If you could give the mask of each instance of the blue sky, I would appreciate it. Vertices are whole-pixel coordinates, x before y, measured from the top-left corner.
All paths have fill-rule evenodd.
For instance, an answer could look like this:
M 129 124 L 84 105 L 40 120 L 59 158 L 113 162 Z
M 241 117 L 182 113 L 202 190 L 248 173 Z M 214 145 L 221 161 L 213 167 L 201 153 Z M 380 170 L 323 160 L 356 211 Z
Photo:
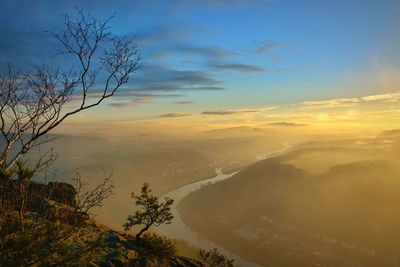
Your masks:
M 400 1 L 326 1 L 279 1 L 275 0 L 191 1 L 83 1 L 0 1 L 0 63 L 8 61 L 21 68 L 28 68 L 29 64 L 45 61 L 64 66 L 70 63 L 49 57 L 56 51 L 57 44 L 43 30 L 59 30 L 62 26 L 62 14 L 75 14 L 74 8 L 79 7 L 99 18 L 105 18 L 116 12 L 110 28 L 117 34 L 135 36 L 143 56 L 145 65 L 123 90 L 131 92 L 116 100 L 117 105 L 108 105 L 117 112 L 122 112 L 120 107 L 124 107 L 126 114 L 136 113 L 140 116 L 150 117 L 160 113 L 256 108 L 271 106 L 289 105 L 302 101 L 352 97 L 397 92 L 396 74 L 400 66 Z

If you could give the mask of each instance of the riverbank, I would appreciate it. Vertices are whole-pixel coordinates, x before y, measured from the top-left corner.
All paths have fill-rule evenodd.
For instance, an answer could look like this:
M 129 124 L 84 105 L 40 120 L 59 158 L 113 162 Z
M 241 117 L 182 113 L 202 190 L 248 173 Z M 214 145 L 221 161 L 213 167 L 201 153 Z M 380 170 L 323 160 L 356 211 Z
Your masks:
M 190 184 L 183 186 L 171 191 L 163 196 L 171 198 L 175 200 L 171 208 L 171 213 L 173 214 L 174 218 L 171 224 L 167 225 L 162 225 L 154 230 L 158 233 L 172 239 L 180 239 L 185 241 L 190 245 L 203 249 L 209 250 L 210 249 L 216 248 L 226 256 L 235 260 L 235 266 L 252 267 L 258 267 L 259 265 L 246 260 L 211 241 L 205 238 L 199 233 L 193 230 L 184 223 L 178 210 L 178 206 L 181 201 L 191 193 L 211 184 L 217 183 L 227 179 L 237 173 L 226 174 L 222 173 L 222 168 L 215 169 L 217 175 L 215 177 Z
M 162 196 L 174 199 L 175 201 L 171 209 L 174 219 L 170 225 L 161 226 L 157 229 L 155 229 L 158 233 L 174 239 L 180 239 L 184 240 L 189 244 L 204 249 L 218 248 L 222 253 L 231 258 L 235 259 L 235 265 L 240 266 L 261 266 L 253 262 L 246 260 L 240 256 L 226 248 L 219 245 L 211 240 L 217 240 L 212 236 L 206 237 L 185 224 L 181 217 L 181 213 L 179 210 L 179 205 L 181 201 L 192 193 L 206 186 L 226 180 L 238 173 L 238 171 L 227 174 L 225 173 L 226 169 L 224 168 L 219 168 L 215 170 L 217 175 L 215 177 L 192 183 L 175 189 Z M 286 152 L 292 147 L 287 144 L 283 144 L 283 147 L 256 157 L 258 160 L 276 156 Z M 217 242 L 221 244 L 226 242 Z

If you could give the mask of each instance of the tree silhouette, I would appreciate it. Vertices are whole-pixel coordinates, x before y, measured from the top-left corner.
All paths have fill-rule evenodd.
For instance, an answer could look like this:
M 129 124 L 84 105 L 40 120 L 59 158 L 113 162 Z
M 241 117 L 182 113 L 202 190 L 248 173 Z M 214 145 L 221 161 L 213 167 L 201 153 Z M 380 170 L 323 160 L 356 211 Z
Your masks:
M 129 230 L 135 225 L 145 225 L 136 235 L 136 239 L 140 239 L 141 235 L 147 231 L 152 226 L 158 226 L 162 224 L 170 224 L 173 217 L 170 211 L 170 206 L 173 204 L 174 200 L 166 197 L 164 201 L 160 202 L 158 197 L 150 194 L 152 191 L 147 183 L 144 183 L 141 189 L 140 195 L 135 195 L 133 192 L 131 197 L 135 199 L 135 204 L 141 207 L 141 210 L 137 210 L 134 214 L 128 217 L 128 222 L 124 224 L 125 230 Z
M 49 141 L 48 134 L 68 118 L 81 112 L 99 105 L 106 99 L 113 96 L 128 81 L 130 76 L 141 67 L 141 61 L 136 44 L 132 38 L 114 36 L 108 26 L 111 18 L 101 21 L 78 10 L 78 15 L 75 20 L 65 15 L 64 30 L 59 33 L 49 32 L 61 45 L 60 55 L 70 56 L 76 60 L 78 67 L 62 70 L 45 64 L 33 66 L 33 71 L 16 71 L 8 64 L 5 72 L 0 73 L 0 266 L 86 266 L 102 254 L 97 252 L 104 249 L 101 245 L 102 234 L 87 235 L 85 229 L 62 222 L 53 222 L 45 216 L 46 212 L 30 212 L 29 216 L 25 216 L 28 199 L 33 197 L 29 186 L 34 185 L 31 179 L 43 171 L 46 178 L 48 166 L 55 160 L 51 149 L 40 155 L 36 161 L 34 157 L 28 157 L 27 153 L 45 142 Z M 87 212 L 91 207 L 102 205 L 102 200 L 112 194 L 112 188 L 107 177 L 103 183 L 90 190 L 81 179 L 80 209 Z M 37 195 L 48 204 L 52 192 L 45 191 Z M 54 210 L 44 204 L 49 212 L 53 211 L 58 220 L 63 218 L 56 205 Z M 27 159 L 35 160 L 31 167 L 27 163 Z
M 69 117 L 100 104 L 106 99 L 113 96 L 118 89 L 129 81 L 129 76 L 141 67 L 141 61 L 136 44 L 132 38 L 114 36 L 109 29 L 108 24 L 112 18 L 102 21 L 85 14 L 79 9 L 77 19 L 73 20 L 66 14 L 64 23 L 65 29 L 59 33 L 49 32 L 61 45 L 61 49 L 58 54 L 69 55 L 76 59 L 79 67 L 62 71 L 44 64 L 35 66 L 31 72 L 14 71 L 9 63 L 6 71 L 0 75 L 0 170 L 9 171 L 32 148 L 46 141 L 45 136 Z M 98 83 L 101 78 L 102 84 Z

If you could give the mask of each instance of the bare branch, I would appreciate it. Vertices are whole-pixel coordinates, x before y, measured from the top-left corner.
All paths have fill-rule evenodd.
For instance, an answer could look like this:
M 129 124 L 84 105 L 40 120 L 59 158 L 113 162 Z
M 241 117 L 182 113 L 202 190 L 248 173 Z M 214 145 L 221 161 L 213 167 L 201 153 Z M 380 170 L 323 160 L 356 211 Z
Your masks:
M 78 172 L 74 180 L 74 186 L 77 192 L 76 197 L 76 205 L 79 212 L 88 213 L 92 208 L 97 207 L 102 207 L 105 199 L 114 194 L 114 189 L 115 187 L 111 181 L 112 173 L 106 176 L 101 183 L 97 184 L 94 188 L 90 188 L 89 185 L 82 177 Z
M 9 64 L 6 72 L 0 75 L 0 167 L 8 170 L 30 150 L 41 142 L 44 136 L 57 127 L 67 118 L 87 109 L 92 108 L 102 103 L 106 99 L 113 96 L 120 87 L 128 82 L 130 75 L 138 70 L 142 65 L 138 49 L 134 40 L 126 37 L 117 37 L 112 35 L 108 25 L 112 18 L 102 21 L 85 14 L 82 10 L 78 10 L 78 15 L 76 19 L 65 16 L 64 24 L 65 30 L 59 33 L 50 33 L 62 45 L 62 51 L 58 54 L 65 54 L 73 56 L 78 61 L 79 69 L 71 69 L 67 71 L 61 71 L 46 65 L 34 66 L 34 70 L 27 73 L 13 72 Z M 101 90 L 97 83 L 98 77 L 105 81 Z M 75 107 L 71 107 L 75 99 L 80 96 L 79 100 Z M 89 95 L 97 96 L 89 100 Z M 99 53 L 102 47 L 103 52 Z

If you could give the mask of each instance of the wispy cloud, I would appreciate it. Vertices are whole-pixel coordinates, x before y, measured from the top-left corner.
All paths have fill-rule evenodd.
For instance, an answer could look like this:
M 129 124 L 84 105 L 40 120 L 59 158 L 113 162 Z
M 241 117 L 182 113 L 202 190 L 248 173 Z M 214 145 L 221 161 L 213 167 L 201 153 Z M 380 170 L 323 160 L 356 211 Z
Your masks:
M 284 121 L 279 121 L 281 122 L 275 122 L 269 123 L 269 125 L 278 126 L 291 127 L 302 126 L 306 126 L 306 124 L 296 123 Z
M 326 108 L 343 107 L 347 107 L 356 105 L 360 102 L 359 98 L 336 98 L 334 99 L 325 100 L 311 101 L 305 101 L 301 102 L 301 105 L 308 108 Z
M 268 53 L 277 49 L 285 47 L 286 45 L 282 43 L 271 40 L 266 40 L 260 45 L 256 48 L 255 52 L 258 53 Z
M 142 98 L 148 97 L 151 98 L 175 98 L 184 96 L 184 95 L 177 93 L 170 93 L 158 92 L 154 92 L 142 91 L 129 88 L 130 89 L 123 90 L 125 89 L 120 89 L 122 90 L 118 92 L 117 98 L 135 97 Z
M 250 113 L 259 112 L 256 110 L 214 110 L 210 111 L 205 111 L 200 114 L 209 115 L 228 115 L 239 114 Z
M 246 64 L 238 63 L 233 63 L 231 64 L 210 64 L 210 67 L 217 70 L 226 71 L 235 71 L 252 73 L 259 72 L 264 72 L 264 69 L 258 66 Z
M 142 70 L 132 81 L 131 85 L 135 90 L 152 92 L 159 91 L 181 91 L 204 90 L 221 90 L 225 89 L 219 85 L 223 83 L 216 79 L 206 72 L 194 70 L 176 70 L 161 66 L 152 65 L 144 68 Z
M 182 101 L 178 101 L 172 102 L 175 104 L 184 105 L 196 103 L 193 101 L 188 101 L 184 100 Z
M 382 94 L 372 95 L 361 97 L 361 100 L 364 102 L 383 101 L 388 102 L 396 102 L 400 101 L 400 92 L 395 92 L 397 93 Z
M 206 115 L 235 115 L 233 114 L 239 115 L 241 114 L 256 113 L 271 110 L 275 109 L 277 107 L 269 107 L 265 108 L 247 109 L 233 109 L 217 110 L 205 111 L 201 112 L 201 114 Z
M 327 108 L 344 107 L 348 107 L 357 105 L 361 103 L 376 102 L 400 102 L 400 92 L 396 92 L 394 93 L 382 94 L 378 94 L 359 97 L 351 98 L 338 98 L 325 100 L 309 101 L 305 101 L 299 103 L 306 108 Z
M 186 45 L 183 44 L 179 45 L 175 45 L 172 49 L 175 53 L 197 55 L 210 58 L 213 59 L 223 58 L 237 54 L 235 52 L 228 50 L 220 46 L 206 46 L 204 47 L 185 44 Z
M 189 113 L 165 113 L 167 114 L 163 114 L 159 117 L 165 118 L 169 118 L 184 117 L 192 115 Z
M 125 102 L 113 102 L 109 104 L 110 106 L 118 108 L 124 108 L 133 107 L 142 104 L 146 104 L 153 103 L 154 101 L 154 97 L 143 97 L 141 98 L 136 98 L 131 101 Z

